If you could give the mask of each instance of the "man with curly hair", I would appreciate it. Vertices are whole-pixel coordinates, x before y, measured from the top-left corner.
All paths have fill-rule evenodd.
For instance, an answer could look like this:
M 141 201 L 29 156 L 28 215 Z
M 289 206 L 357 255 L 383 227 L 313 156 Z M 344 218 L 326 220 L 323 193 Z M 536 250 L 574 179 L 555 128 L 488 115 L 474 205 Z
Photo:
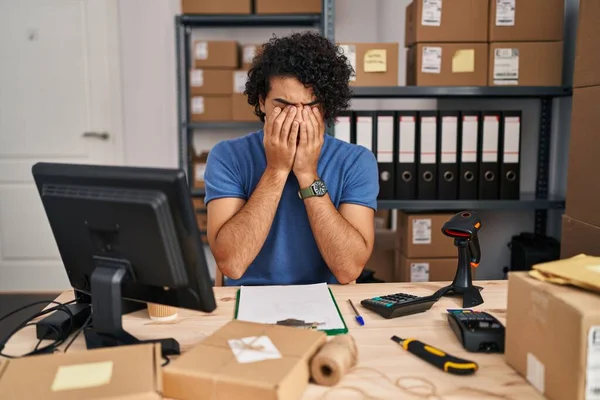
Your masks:
M 349 106 L 351 93 L 348 83 L 353 70 L 340 48 L 319 34 L 307 32 L 272 39 L 264 45 L 249 71 L 245 93 L 264 125 L 262 130 L 237 139 L 220 142 L 209 153 L 205 175 L 206 197 L 208 216 L 208 240 L 219 270 L 229 278 L 228 285 L 306 284 L 322 282 L 347 284 L 357 279 L 371 255 L 374 241 L 374 215 L 379 190 L 377 164 L 374 154 L 363 147 L 344 142 L 326 134 L 326 126 L 332 124 L 340 112 Z

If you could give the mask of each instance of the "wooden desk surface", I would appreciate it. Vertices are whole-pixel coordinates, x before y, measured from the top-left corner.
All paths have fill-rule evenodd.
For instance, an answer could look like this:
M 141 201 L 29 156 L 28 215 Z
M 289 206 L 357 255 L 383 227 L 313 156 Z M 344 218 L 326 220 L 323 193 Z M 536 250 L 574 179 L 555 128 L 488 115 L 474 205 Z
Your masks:
M 424 399 L 429 400 L 478 399 L 540 399 L 544 398 L 519 375 L 505 363 L 503 355 L 470 353 L 464 350 L 449 327 L 445 314 L 447 308 L 461 308 L 460 298 L 445 297 L 425 313 L 387 320 L 359 306 L 361 299 L 392 293 L 403 292 L 419 295 L 431 294 L 446 283 L 430 282 L 426 283 L 406 283 L 360 284 L 331 287 L 348 326 L 357 343 L 359 350 L 359 367 L 375 368 L 393 381 L 401 377 L 422 377 L 434 384 L 438 397 L 425 397 L 401 390 L 373 371 L 359 369 L 347 375 L 335 390 L 331 390 L 323 397 L 328 388 L 311 384 L 302 399 L 365 399 L 364 395 L 341 387 L 346 386 L 358 387 L 374 398 L 387 399 Z M 236 287 L 214 287 L 218 304 L 217 310 L 210 314 L 181 309 L 177 321 L 165 323 L 154 322 L 149 319 L 146 311 L 141 311 L 124 316 L 123 325 L 127 331 L 140 339 L 175 337 L 185 351 L 212 333 L 232 318 L 234 311 Z M 457 356 L 474 360 L 481 367 L 474 376 L 463 377 L 446 374 L 405 351 L 389 339 L 393 334 L 402 337 L 413 337 Z M 482 292 L 485 303 L 477 308 L 495 315 L 500 321 L 505 322 L 507 298 L 507 281 L 481 281 L 476 283 L 485 288 Z M 5 350 L 6 354 L 22 354 L 32 349 L 37 342 L 33 328 L 26 328 L 9 342 Z M 365 326 L 361 327 L 356 325 L 347 299 L 352 299 L 365 319 Z M 71 347 L 68 352 L 86 350 L 82 334 Z M 57 300 L 64 302 L 72 299 L 72 291 L 61 294 Z M 410 385 L 415 383 L 405 379 L 403 383 Z M 483 390 L 490 394 L 486 394 L 475 390 Z

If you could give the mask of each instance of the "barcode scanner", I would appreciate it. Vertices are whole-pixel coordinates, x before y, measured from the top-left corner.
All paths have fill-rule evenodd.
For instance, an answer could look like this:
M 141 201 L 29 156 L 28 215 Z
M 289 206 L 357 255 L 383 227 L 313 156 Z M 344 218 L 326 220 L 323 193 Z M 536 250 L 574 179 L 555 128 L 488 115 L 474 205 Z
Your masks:
M 472 211 L 462 211 L 454 216 L 442 226 L 442 233 L 447 236 L 454 239 L 454 244 L 457 248 L 458 252 L 458 263 L 456 273 L 452 284 L 438 290 L 434 295 L 438 297 L 453 294 L 462 294 L 463 298 L 463 308 L 468 308 L 477 306 L 484 302 L 480 292 L 481 288 L 472 285 L 471 267 L 477 267 L 480 261 L 481 253 L 478 236 L 478 233 L 482 226 L 481 221 L 477 214 Z

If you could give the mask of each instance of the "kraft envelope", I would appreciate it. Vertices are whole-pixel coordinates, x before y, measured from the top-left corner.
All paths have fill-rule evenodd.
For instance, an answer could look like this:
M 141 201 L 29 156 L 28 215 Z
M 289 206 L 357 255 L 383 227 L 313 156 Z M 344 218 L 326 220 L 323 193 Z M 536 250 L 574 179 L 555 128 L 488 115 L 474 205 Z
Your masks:
M 453 56 L 452 63 L 452 72 L 461 73 L 474 72 L 475 68 L 475 53 L 474 49 L 464 49 L 456 51 Z
M 387 53 L 385 49 L 371 49 L 366 52 L 364 58 L 364 72 L 387 72 Z

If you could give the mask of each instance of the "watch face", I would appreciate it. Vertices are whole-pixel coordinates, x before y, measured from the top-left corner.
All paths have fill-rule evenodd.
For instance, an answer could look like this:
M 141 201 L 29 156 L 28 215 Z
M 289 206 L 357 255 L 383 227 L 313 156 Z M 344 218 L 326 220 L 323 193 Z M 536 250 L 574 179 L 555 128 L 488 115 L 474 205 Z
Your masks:
M 327 193 L 327 189 L 325 183 L 322 181 L 317 181 L 313 183 L 312 187 L 314 191 L 317 196 L 322 196 L 326 194 Z

